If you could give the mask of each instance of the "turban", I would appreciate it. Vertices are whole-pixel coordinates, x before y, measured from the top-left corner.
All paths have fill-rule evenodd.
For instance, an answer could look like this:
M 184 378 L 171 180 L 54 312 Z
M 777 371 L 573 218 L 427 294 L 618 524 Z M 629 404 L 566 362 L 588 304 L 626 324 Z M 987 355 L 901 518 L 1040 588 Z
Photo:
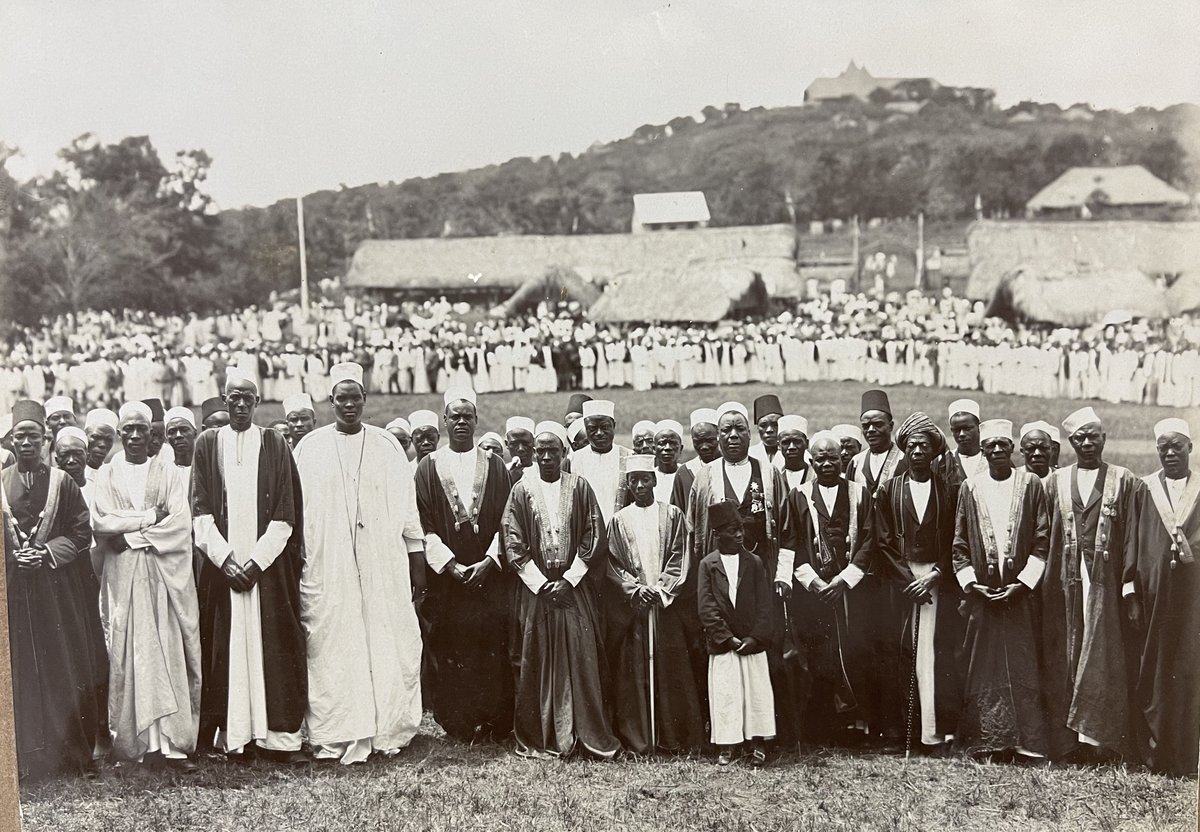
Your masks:
M 933 445 L 933 451 L 935 455 L 940 454 L 946 447 L 945 437 L 935 423 L 924 412 L 915 412 L 906 418 L 897 431 L 897 444 L 903 450 L 907 449 L 908 440 L 916 434 L 926 434 L 931 438 Z

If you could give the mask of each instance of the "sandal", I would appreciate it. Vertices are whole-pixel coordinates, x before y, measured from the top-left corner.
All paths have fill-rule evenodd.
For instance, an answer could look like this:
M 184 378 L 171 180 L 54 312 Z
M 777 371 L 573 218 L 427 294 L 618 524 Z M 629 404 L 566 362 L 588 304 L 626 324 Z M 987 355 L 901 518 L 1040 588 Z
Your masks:
M 754 768 L 761 768 L 765 766 L 766 762 L 766 751 L 762 748 L 755 748 L 752 753 L 751 766 Z
M 726 767 L 732 764 L 732 752 L 728 750 L 722 750 L 719 754 L 717 761 L 717 765 L 720 767 Z

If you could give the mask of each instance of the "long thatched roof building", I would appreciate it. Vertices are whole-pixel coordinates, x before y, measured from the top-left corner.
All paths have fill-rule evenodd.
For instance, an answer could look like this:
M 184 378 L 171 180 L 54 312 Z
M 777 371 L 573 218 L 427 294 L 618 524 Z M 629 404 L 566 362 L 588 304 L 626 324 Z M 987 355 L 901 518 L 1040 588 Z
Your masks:
M 684 322 L 715 322 L 731 317 L 765 312 L 768 301 L 768 294 L 762 274 L 736 261 L 695 261 L 676 268 L 662 268 L 646 273 L 630 273 L 615 277 L 602 296 L 591 308 L 589 316 L 593 321 L 610 323 L 615 322 L 650 321 L 663 323 Z
M 1065 270 L 1051 266 L 1037 264 L 1018 267 L 1003 277 L 990 301 L 987 314 L 1011 320 L 1020 320 L 1082 327 L 1099 322 L 1106 314 L 1118 310 L 1128 312 L 1131 316 L 1156 319 L 1168 317 L 1171 313 L 1165 289 L 1155 280 L 1137 270 Z

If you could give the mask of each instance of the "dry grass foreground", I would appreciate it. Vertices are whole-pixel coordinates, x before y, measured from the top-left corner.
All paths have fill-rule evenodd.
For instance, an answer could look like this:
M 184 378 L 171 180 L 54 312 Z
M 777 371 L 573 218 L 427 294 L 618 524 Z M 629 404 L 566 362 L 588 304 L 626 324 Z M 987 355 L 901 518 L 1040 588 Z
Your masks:
M 259 763 L 251 767 L 205 760 L 199 773 L 186 778 L 134 766 L 106 767 L 98 781 L 64 780 L 25 792 L 25 830 L 106 832 L 110 830 L 305 830 L 311 832 L 390 830 L 711 830 L 722 832 L 782 830 L 873 830 L 1190 829 L 1195 828 L 1195 781 L 1169 779 L 1119 767 L 1038 769 L 977 763 L 964 758 L 932 759 L 838 753 L 798 757 L 787 754 L 759 772 L 743 764 L 720 770 L 706 757 L 608 761 L 528 761 L 495 744 L 472 748 L 431 736 L 442 733 L 427 722 L 428 729 L 394 761 L 377 760 L 347 769 L 332 763 L 295 770 Z

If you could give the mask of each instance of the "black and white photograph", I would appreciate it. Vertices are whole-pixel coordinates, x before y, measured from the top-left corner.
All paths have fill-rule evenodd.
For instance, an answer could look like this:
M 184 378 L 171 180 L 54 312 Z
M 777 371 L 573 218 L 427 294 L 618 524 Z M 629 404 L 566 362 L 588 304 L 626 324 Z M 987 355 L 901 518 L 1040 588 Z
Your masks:
M 1197 828 L 1200 657 L 1200 3 L 795 0 L 391 3 L 8 0 L 0 6 L 0 495 L 0 829 L 51 832 L 139 830 L 585 830 L 1188 830 Z

